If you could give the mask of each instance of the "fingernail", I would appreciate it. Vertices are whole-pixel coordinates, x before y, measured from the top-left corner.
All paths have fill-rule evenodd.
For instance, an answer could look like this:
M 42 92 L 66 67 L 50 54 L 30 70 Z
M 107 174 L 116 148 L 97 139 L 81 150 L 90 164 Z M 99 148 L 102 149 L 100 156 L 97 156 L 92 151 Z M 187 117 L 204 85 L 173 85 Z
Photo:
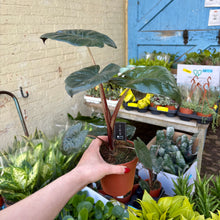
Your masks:
M 131 170 L 127 167 L 126 166 L 124 173 L 129 173 L 130 171 Z

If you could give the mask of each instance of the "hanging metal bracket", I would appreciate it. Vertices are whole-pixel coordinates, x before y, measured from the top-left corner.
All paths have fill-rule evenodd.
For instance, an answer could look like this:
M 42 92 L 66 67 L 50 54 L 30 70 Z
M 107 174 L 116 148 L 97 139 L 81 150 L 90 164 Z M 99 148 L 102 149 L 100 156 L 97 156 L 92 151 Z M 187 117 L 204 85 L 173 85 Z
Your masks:
M 183 38 L 184 42 L 183 40 L 185 46 L 188 42 L 188 30 L 185 29 L 183 32 Z
M 216 37 L 218 41 L 218 44 L 220 44 L 220 31 L 219 29 L 218 33 L 217 37 Z
M 14 100 L 18 114 L 23 128 L 25 135 L 26 136 L 28 137 L 29 135 L 24 119 L 22 113 L 19 103 L 15 95 L 12 93 L 8 91 L 0 91 L 0 95 L 3 94 L 8 95 Z

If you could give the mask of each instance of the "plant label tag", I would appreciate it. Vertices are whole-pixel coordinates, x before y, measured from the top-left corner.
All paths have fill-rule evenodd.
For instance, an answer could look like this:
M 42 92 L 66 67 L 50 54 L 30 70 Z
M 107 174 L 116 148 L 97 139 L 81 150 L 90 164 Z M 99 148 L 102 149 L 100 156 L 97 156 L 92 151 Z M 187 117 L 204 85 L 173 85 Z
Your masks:
M 114 132 L 114 138 L 117 140 L 126 140 L 126 123 L 122 122 L 117 122 L 115 123 Z

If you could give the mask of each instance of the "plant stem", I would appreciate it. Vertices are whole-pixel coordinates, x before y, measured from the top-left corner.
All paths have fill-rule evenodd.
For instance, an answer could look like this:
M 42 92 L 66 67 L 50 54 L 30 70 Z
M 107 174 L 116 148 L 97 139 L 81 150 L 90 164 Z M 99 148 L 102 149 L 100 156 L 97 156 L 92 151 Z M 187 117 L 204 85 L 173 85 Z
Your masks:
M 103 108 L 103 112 L 105 120 L 107 126 L 107 130 L 109 145 L 110 149 L 113 150 L 113 142 L 112 140 L 113 130 L 111 126 L 111 114 L 107 104 L 106 96 L 105 95 L 103 86 L 100 82 L 99 86 L 100 90 L 101 103 Z M 89 47 L 87 47 L 88 51 L 94 65 L 96 65 L 96 63 L 91 51 Z

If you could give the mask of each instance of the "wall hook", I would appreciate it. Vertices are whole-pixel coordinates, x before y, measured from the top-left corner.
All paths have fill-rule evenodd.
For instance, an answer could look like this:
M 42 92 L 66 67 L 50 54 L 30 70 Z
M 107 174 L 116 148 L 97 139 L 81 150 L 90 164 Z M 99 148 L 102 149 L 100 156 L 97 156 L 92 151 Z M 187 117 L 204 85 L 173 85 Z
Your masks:
M 27 98 L 29 95 L 29 94 L 26 90 L 26 95 L 24 95 L 22 87 L 20 87 L 20 91 L 23 98 Z

